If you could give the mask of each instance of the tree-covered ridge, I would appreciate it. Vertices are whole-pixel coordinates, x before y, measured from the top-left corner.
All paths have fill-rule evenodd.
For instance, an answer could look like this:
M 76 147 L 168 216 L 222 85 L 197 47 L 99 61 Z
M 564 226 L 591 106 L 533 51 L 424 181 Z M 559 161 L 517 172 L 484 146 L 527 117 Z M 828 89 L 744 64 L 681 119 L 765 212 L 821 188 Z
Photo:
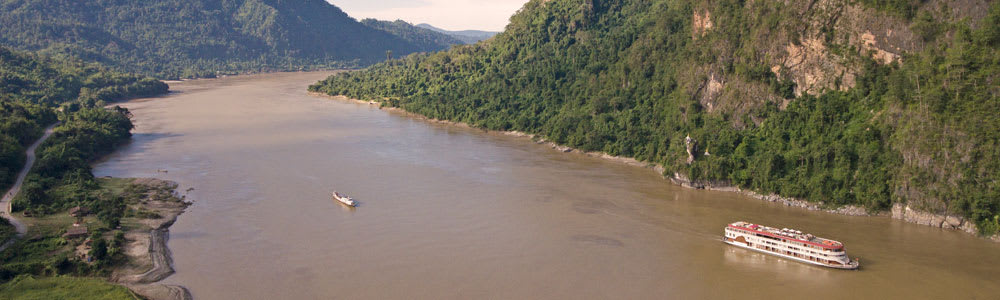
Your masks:
M 422 52 L 432 52 L 446 49 L 453 45 L 460 45 L 466 43 L 449 35 L 428 29 L 417 27 L 403 20 L 389 21 L 378 20 L 369 18 L 361 21 L 361 23 L 372 28 L 391 33 L 419 47 Z
M 55 60 L 32 54 L 14 51 L 0 47 L 0 189 L 6 190 L 13 182 L 17 173 L 24 164 L 26 147 L 40 137 L 44 128 L 58 120 L 64 121 L 57 129 L 55 136 L 39 150 L 39 160 L 33 172 L 44 170 L 42 178 L 59 178 L 65 172 L 87 171 L 76 176 L 90 175 L 88 163 L 100 155 L 110 151 L 110 146 L 127 140 L 130 136 L 131 123 L 128 119 L 126 111 L 107 110 L 102 107 L 105 103 L 134 97 L 149 96 L 166 93 L 168 88 L 165 83 L 146 77 L 111 72 L 99 66 L 75 61 Z M 58 153 L 50 146 L 54 144 L 61 144 Z M 58 185 L 56 181 L 48 183 L 47 187 Z
M 478 30 L 467 30 L 451 31 L 439 28 L 426 23 L 422 23 L 413 26 L 448 35 L 465 43 L 466 44 L 473 44 L 490 38 L 499 32 L 495 32 Z
M 351 18 L 338 8 L 322 0 L 283 1 L 279 0 L 219 0 L 111 1 L 29 0 L 1 0 L 0 5 L 0 44 L 33 51 L 40 51 L 53 55 L 67 55 L 101 63 L 120 71 L 134 72 L 166 78 L 213 76 L 218 73 L 360 66 L 383 60 L 387 50 L 399 55 L 428 50 L 425 45 L 417 45 L 386 32 L 368 27 Z
M 916 4 L 919 17 L 901 16 L 876 1 L 859 8 L 846 1 L 825 1 L 813 7 L 810 1 L 715 1 L 711 5 L 689 0 L 554 0 L 530 2 L 513 18 L 505 31 L 486 43 L 454 48 L 447 52 L 415 55 L 360 71 L 336 75 L 311 87 L 313 91 L 373 100 L 433 118 L 465 122 L 483 128 L 534 133 L 561 144 L 635 158 L 659 164 L 691 180 L 728 182 L 763 193 L 774 193 L 834 205 L 855 204 L 882 211 L 896 202 L 933 212 L 959 215 L 974 220 L 983 234 L 1000 231 L 1000 130 L 999 67 L 1000 4 L 992 4 L 985 19 L 935 20 L 930 8 Z M 890 51 L 872 47 L 883 41 L 861 22 L 837 26 L 822 9 L 841 19 L 895 22 L 896 38 L 920 38 Z M 807 62 L 817 65 L 811 69 L 799 67 Z M 924 34 L 929 27 L 938 33 Z

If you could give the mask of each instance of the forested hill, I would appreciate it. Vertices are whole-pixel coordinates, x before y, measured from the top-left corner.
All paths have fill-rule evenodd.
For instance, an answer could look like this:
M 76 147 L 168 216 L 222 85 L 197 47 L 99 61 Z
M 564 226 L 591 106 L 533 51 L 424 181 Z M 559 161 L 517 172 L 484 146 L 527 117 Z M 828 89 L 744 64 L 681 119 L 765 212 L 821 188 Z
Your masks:
M 449 35 L 432 30 L 415 26 L 403 20 L 389 21 L 383 21 L 369 18 L 361 21 L 361 23 L 373 28 L 391 33 L 421 48 L 426 52 L 431 52 L 446 49 L 453 45 L 465 44 L 465 42 Z
M 827 206 L 858 205 L 877 212 L 899 206 L 958 218 L 920 221 L 931 225 L 994 233 L 1000 230 L 1000 141 L 1000 5 L 983 1 L 923 1 L 915 0 L 863 1 L 539 0 L 532 0 L 513 16 L 505 31 L 487 42 L 382 63 L 365 70 L 336 75 L 309 88 L 314 91 L 376 101 L 430 117 L 464 122 L 487 129 L 525 131 L 573 147 L 631 157 L 665 166 L 666 175 L 699 184 L 731 184 L 755 191 L 805 199 Z
M 89 168 L 88 161 L 111 150 L 111 146 L 129 139 L 131 126 L 127 116 L 119 111 L 108 111 L 101 107 L 108 102 L 130 98 L 166 94 L 168 87 L 165 83 L 146 77 L 115 73 L 95 65 L 72 61 L 55 60 L 0 47 L 0 191 L 6 191 L 23 165 L 25 158 L 25 148 L 41 136 L 44 128 L 62 118 L 64 123 L 55 140 L 60 140 L 70 132 L 74 132 L 74 146 L 62 148 L 59 159 L 41 154 L 39 165 L 66 172 Z
M 436 32 L 446 34 L 462 41 L 467 44 L 472 44 L 489 38 L 497 34 L 497 32 L 484 31 L 478 30 L 471 30 L 451 31 L 438 28 L 426 23 L 414 25 L 419 28 L 427 29 Z
M 104 64 L 120 71 L 134 72 L 166 78 L 211 76 L 217 73 L 361 66 L 384 60 L 388 50 L 399 56 L 414 52 L 446 49 L 447 47 L 430 48 L 410 42 L 387 32 L 368 27 L 351 18 L 338 8 L 322 0 L 181 0 L 125 1 L 21 0 L 1 0 L 0 5 L 0 44 L 52 55 L 65 54 Z

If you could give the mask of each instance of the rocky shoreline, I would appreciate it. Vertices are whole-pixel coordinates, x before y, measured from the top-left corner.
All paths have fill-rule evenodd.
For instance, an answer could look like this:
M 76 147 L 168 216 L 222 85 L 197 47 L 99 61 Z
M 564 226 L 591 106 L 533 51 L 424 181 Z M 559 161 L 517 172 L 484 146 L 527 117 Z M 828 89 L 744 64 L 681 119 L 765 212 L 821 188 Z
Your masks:
M 510 136 L 529 138 L 539 144 L 544 144 L 555 150 L 566 153 L 576 153 L 609 160 L 634 166 L 643 167 L 652 169 L 673 183 L 688 188 L 741 193 L 749 197 L 760 200 L 780 203 L 786 206 L 798 207 L 809 210 L 852 216 L 885 216 L 911 223 L 946 229 L 956 229 L 979 237 L 977 226 L 963 217 L 919 211 L 901 203 L 896 203 L 889 212 L 870 213 L 864 207 L 849 205 L 836 208 L 824 208 L 822 203 L 814 203 L 799 199 L 781 196 L 776 194 L 764 195 L 753 191 L 745 190 L 724 181 L 692 181 L 682 174 L 676 173 L 671 176 L 666 176 L 664 167 L 658 164 L 642 162 L 630 157 L 615 156 L 600 152 L 589 152 L 558 144 L 546 140 L 538 135 L 515 131 L 487 131 Z M 337 100 L 378 106 L 382 109 L 399 113 L 406 116 L 434 123 L 446 124 L 468 128 L 474 128 L 466 123 L 434 119 L 395 107 L 382 107 L 380 102 L 354 99 L 344 96 L 333 96 L 309 91 L 309 95 L 331 98 Z M 1000 233 L 984 238 L 1000 243 Z
M 725 182 L 692 182 L 680 173 L 674 173 L 673 177 L 667 177 L 674 183 L 689 188 L 733 192 L 737 192 L 756 199 L 771 202 L 776 202 L 786 205 L 811 210 L 853 216 L 885 216 L 911 223 L 945 229 L 961 230 L 969 234 L 979 236 L 978 228 L 975 224 L 960 216 L 931 213 L 914 209 L 902 203 L 895 203 L 890 211 L 871 214 L 863 207 L 852 205 L 843 206 L 833 209 L 823 208 L 821 203 L 814 203 L 799 199 L 784 197 L 776 194 L 764 195 L 737 187 Z M 1000 242 L 1000 234 L 995 234 L 986 238 L 995 242 Z
M 717 181 L 692 181 L 682 174 L 674 173 L 672 177 L 666 177 L 672 182 L 683 187 L 718 191 L 733 192 L 739 193 L 755 199 L 771 202 L 776 202 L 788 206 L 801 208 L 814 211 L 825 211 L 823 212 L 852 216 L 865 216 L 884 215 L 870 213 L 863 207 L 852 205 L 847 205 L 832 209 L 823 207 L 823 202 L 815 203 L 795 198 L 785 197 L 775 194 L 764 195 L 753 191 L 743 189 L 732 185 L 727 182 Z

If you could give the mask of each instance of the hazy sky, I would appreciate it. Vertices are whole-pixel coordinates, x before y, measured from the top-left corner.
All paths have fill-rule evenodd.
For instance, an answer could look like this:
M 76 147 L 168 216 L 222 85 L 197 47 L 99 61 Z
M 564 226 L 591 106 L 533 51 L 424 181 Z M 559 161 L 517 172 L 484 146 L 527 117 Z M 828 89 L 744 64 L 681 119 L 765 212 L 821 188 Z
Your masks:
M 349 15 L 359 20 L 366 18 L 373 18 L 385 20 L 392 20 L 401 19 L 415 24 L 427 23 L 440 28 L 451 30 L 465 30 L 470 29 L 494 31 L 501 31 L 508 22 L 510 16 L 529 0 L 326 0 L 339 7 Z

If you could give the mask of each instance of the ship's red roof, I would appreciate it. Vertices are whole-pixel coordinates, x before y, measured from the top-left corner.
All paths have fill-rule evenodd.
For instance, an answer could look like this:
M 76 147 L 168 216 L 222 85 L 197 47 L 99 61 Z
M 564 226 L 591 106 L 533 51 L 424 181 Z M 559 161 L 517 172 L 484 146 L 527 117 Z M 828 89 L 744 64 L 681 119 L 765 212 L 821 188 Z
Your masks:
M 741 229 L 746 230 L 753 232 L 762 234 L 773 237 L 791 241 L 804 243 L 821 247 L 827 249 L 834 250 L 843 249 L 843 244 L 838 242 L 834 245 L 830 245 L 808 241 L 798 239 L 781 235 L 777 235 L 766 231 L 762 231 L 750 228 L 750 227 L 737 226 L 729 223 L 729 227 Z M 751 227 L 758 227 L 755 225 L 751 225 Z

